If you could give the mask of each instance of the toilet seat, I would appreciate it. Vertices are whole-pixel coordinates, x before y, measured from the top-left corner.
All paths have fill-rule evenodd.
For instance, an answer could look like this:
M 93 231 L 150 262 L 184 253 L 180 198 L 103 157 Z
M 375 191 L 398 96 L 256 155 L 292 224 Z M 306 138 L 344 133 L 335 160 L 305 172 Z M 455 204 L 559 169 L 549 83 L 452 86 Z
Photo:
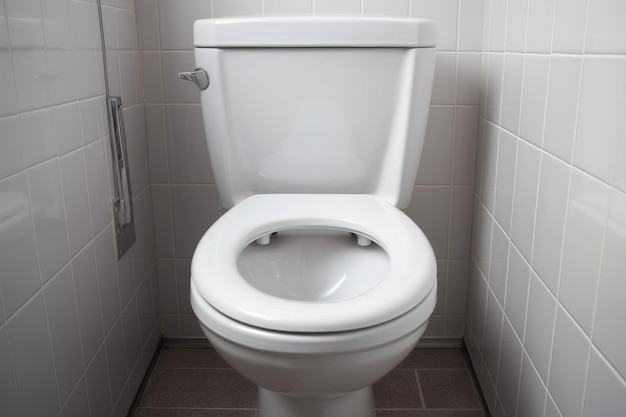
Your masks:
M 205 302 L 226 316 L 245 324 L 269 330 L 304 333 L 336 332 L 360 329 L 377 325 L 401 316 L 421 303 L 436 284 L 436 263 L 433 251 L 425 235 L 404 213 L 383 199 L 374 195 L 263 194 L 251 196 L 239 203 L 226 213 L 207 231 L 198 244 L 192 260 L 192 284 Z M 278 230 L 312 228 L 335 229 L 350 231 L 372 240 L 385 250 L 389 258 L 389 269 L 386 277 L 372 289 L 352 298 L 329 302 L 310 302 L 285 299 L 269 295 L 250 285 L 240 274 L 237 265 L 238 256 L 246 246 L 261 236 Z

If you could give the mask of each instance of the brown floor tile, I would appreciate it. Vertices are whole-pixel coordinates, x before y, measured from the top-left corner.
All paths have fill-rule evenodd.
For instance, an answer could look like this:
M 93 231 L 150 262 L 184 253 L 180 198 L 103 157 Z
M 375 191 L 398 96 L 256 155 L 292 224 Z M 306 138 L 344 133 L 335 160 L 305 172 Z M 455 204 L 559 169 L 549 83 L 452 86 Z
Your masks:
M 134 417 L 256 417 L 256 386 L 238 374 L 211 348 L 192 348 L 174 347 L 161 349 L 159 358 L 150 378 Z M 479 395 L 471 378 L 462 349 L 416 349 L 395 369 L 374 385 L 374 392 L 378 417 L 485 417 Z
M 393 370 L 373 385 L 376 408 L 423 408 L 416 377 L 414 371 L 410 370 Z
M 214 349 L 206 348 L 163 348 L 160 353 L 156 366 L 158 368 L 231 368 L 229 364 L 224 361 L 217 353 Z
M 164 369 L 156 368 L 150 380 L 147 385 L 139 407 L 199 408 L 254 408 L 256 404 L 256 386 L 241 376 L 236 371 L 229 369 Z
M 421 371 L 417 371 L 420 385 L 424 399 L 426 409 L 481 409 L 481 403 L 480 398 L 474 387 L 471 377 L 468 371 L 464 370 L 450 370 L 445 371 L 425 370 Z
M 426 348 L 424 349 L 416 349 L 396 368 L 429 369 L 467 369 L 468 367 L 461 349 L 456 349 L 446 348 L 440 349 L 432 348 Z
M 379 417 L 484 417 L 483 412 L 478 410 L 378 410 L 376 416 Z
M 134 416 L 135 417 L 255 417 L 257 413 L 253 410 L 233 410 L 215 409 L 211 410 L 193 409 L 169 409 L 147 408 L 138 408 Z

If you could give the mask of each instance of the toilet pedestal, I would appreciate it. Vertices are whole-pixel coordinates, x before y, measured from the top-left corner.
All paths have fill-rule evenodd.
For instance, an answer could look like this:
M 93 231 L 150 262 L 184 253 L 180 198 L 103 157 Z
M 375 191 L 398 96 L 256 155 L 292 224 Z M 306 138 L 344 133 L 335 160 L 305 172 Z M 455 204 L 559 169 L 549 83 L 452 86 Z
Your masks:
M 257 409 L 258 417 L 375 417 L 375 408 L 372 387 L 368 386 L 357 391 L 343 394 L 316 396 L 292 395 L 270 391 L 263 388 L 258 388 L 258 398 Z

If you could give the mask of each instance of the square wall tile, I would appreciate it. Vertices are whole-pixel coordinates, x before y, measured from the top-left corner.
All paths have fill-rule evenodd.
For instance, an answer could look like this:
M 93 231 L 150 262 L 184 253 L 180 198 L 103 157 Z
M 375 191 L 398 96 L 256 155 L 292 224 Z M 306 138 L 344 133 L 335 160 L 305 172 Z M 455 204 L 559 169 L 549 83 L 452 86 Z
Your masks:
M 611 192 L 608 187 L 596 180 L 574 169 L 568 204 L 568 209 L 564 241 L 558 296 L 562 304 L 588 335 L 590 335 L 593 319 L 596 291 L 598 284 L 604 235 L 608 215 Z
M 487 123 L 483 139 L 483 146 L 482 175 L 480 183 L 481 190 L 480 191 L 481 199 L 490 213 L 494 212 L 495 199 L 496 191 L 497 173 L 498 154 L 499 138 L 502 130 L 492 123 Z
M 499 125 L 501 116 L 504 69 L 504 54 L 500 53 L 490 53 L 488 56 L 487 79 L 487 88 L 486 95 L 483 99 L 483 103 L 486 107 L 486 119 Z
M 211 18 L 211 2 L 204 0 L 159 0 L 158 5 L 160 48 L 167 50 L 193 50 L 193 44 L 192 37 L 193 31 L 193 22 L 198 19 L 207 18 Z M 239 4 L 246 3 L 245 1 L 216 1 L 212 1 L 216 17 L 222 17 L 225 11 L 220 12 L 221 8 L 229 7 L 235 9 Z M 143 30 L 148 30 L 150 22 L 144 21 Z M 260 4 L 260 0 L 256 2 Z
M 80 150 L 69 154 L 59 160 L 65 207 L 68 220 L 67 227 L 68 231 L 70 254 L 74 255 L 87 244 L 92 237 L 91 220 L 90 215 L 87 183 L 85 171 L 84 156 L 82 150 Z
M 24 168 L 24 160 L 22 150 L 20 131 L 19 121 L 18 117 L 6 117 L 0 119 L 0 130 L 2 134 L 0 141 L 0 179 L 18 172 Z
M 474 256 L 478 267 L 487 280 L 489 274 L 491 250 L 491 241 L 494 224 L 493 218 L 489 212 L 482 205 L 481 207 L 480 218 L 478 224 L 478 230 L 479 235 Z
M 68 103 L 70 104 L 54 107 L 52 110 L 52 118 L 53 130 L 56 143 L 57 154 L 60 156 L 75 150 L 82 145 L 81 126 L 79 107 L 79 103 Z
M 583 50 L 585 39 L 585 28 L 587 17 L 587 10 L 588 0 L 555 0 L 553 40 L 552 52 L 581 53 Z
M 564 235 L 571 170 L 569 166 L 554 158 L 544 153 L 542 158 L 539 185 L 533 248 L 532 266 L 553 293 L 557 293 Z
M 626 5 L 622 2 L 611 0 L 590 0 L 587 12 L 587 27 L 585 43 L 585 53 L 616 53 L 621 54 L 626 53 L 626 29 L 623 24 L 622 16 L 626 15 Z
M 480 53 L 458 53 L 458 65 L 456 73 L 457 80 L 456 101 L 456 105 L 478 105 L 480 102 L 480 82 L 482 58 Z
M 455 104 L 457 69 L 457 54 L 450 52 L 437 52 L 436 63 L 432 89 L 431 102 L 432 105 L 451 105 Z
M 549 290 L 533 272 L 531 276 L 528 300 L 529 307 L 527 311 L 525 335 L 523 342 L 534 368 L 536 369 L 544 383 L 547 382 L 552 346 L 552 339 L 557 305 L 556 300 Z
M 438 260 L 447 258 L 448 252 L 448 237 L 450 205 L 450 192 L 449 187 L 438 187 L 416 186 L 406 212 L 411 218 L 422 230 L 426 235 L 433 248 Z
M 518 134 L 519 130 L 521 106 L 524 63 L 524 56 L 520 54 L 513 54 L 507 53 L 505 56 L 502 95 L 501 122 L 501 126 L 514 134 Z
M 48 80 L 50 87 L 50 105 L 62 104 L 70 102 L 77 98 L 77 90 L 74 81 L 76 77 L 77 69 L 75 62 L 74 52 L 71 50 L 51 50 L 46 51 L 48 72 L 51 75 Z
M 212 0 L 212 16 L 216 18 L 224 17 L 243 16 L 258 16 L 262 14 L 262 0 Z
M 602 180 L 609 182 L 613 179 L 615 164 L 615 158 L 619 141 L 623 139 L 623 127 L 624 91 L 626 91 L 626 57 L 595 57 L 591 56 L 584 59 L 576 140 L 574 155 L 574 162 L 576 166 Z
M 90 412 L 87 390 L 84 378 L 82 378 L 79 382 L 62 408 L 60 412 L 60 417 L 81 417 L 89 414 Z
M 33 221 L 42 280 L 44 284 L 69 261 L 70 257 L 68 242 L 68 232 L 58 160 L 53 159 L 47 162 L 34 167 L 28 171 L 28 179 L 32 201 Z
M 503 312 L 500 305 L 495 297 L 493 292 L 489 290 L 487 297 L 487 305 L 484 337 L 482 347 L 482 353 L 488 375 L 491 382 L 497 381 L 502 330 Z
M 567 162 L 571 163 L 577 117 L 579 87 L 582 65 L 582 58 L 578 57 L 553 55 L 551 58 L 545 121 L 544 140 L 544 149 Z
M 20 405 L 21 414 L 36 416 L 55 416 L 60 407 L 55 376 L 54 364 L 46 318 L 43 294 L 40 293 L 29 301 L 7 324 L 7 332 L 13 367 Z
M 359 15 L 361 14 L 361 0 L 314 0 L 314 13 L 319 15 L 324 14 L 336 14 Z
M 537 53 L 549 53 L 551 50 L 554 13 L 554 6 L 555 0 L 529 0 L 527 28 L 526 33 L 526 52 Z
M 517 148 L 517 138 L 508 132 L 503 130 L 500 135 L 498 151 L 498 160 L 495 199 L 494 217 L 507 234 L 510 234 L 510 230 L 515 176 Z
M 106 358 L 106 350 L 104 345 L 96 352 L 96 353 L 85 373 L 90 408 L 93 415 L 102 416 L 109 415 L 112 409 L 111 394 Z
M 262 4 L 263 10 L 263 15 L 273 15 L 280 14 L 299 15 L 297 14 L 308 15 L 313 13 L 313 0 L 263 0 Z
M 469 262 L 465 260 L 452 260 L 448 262 L 447 275 L 446 302 L 445 313 L 448 315 L 464 315 L 466 312 L 466 303 L 467 299 L 466 295 L 468 287 Z
M 161 103 L 164 101 L 163 96 L 161 65 L 160 52 L 141 52 L 141 61 L 144 101 L 147 103 Z
M 45 109 L 37 111 L 21 114 L 19 117 L 23 153 L 26 166 L 31 166 L 47 160 L 56 155 L 56 150 L 51 109 Z
M 28 48 L 44 48 L 43 21 L 40 1 L 32 0 L 5 0 L 5 8 L 8 21 L 8 29 L 13 47 Z
M 526 36 L 526 29 L 528 16 L 529 0 L 518 0 L 508 2 L 506 38 L 506 50 L 513 52 L 522 52 L 525 50 Z
M 78 318 L 80 329 L 84 363 L 88 364 L 93 358 L 104 338 L 103 324 L 102 319 L 102 309 L 100 303 L 97 270 L 93 245 L 91 242 L 72 261 L 72 268 L 77 306 Z
M 491 0 L 485 4 L 485 8 L 489 7 L 489 12 L 488 45 L 488 51 L 504 51 L 505 47 L 506 14 L 507 10 L 507 0 Z
M 483 16 L 484 0 L 460 0 L 459 5 L 460 10 L 458 28 L 458 51 L 482 51 L 482 36 Z
M 450 106 L 432 106 L 429 113 L 429 116 L 420 163 L 416 179 L 416 184 L 443 185 L 451 183 L 452 167 L 454 128 L 454 107 Z
M 152 185 L 159 184 L 168 184 L 169 180 L 168 151 L 164 107 L 163 105 L 146 105 L 145 109 L 147 145 L 148 149 L 148 160 L 150 176 L 150 181 Z
M 405 17 L 409 16 L 409 0 L 362 0 L 363 10 L 363 15 L 384 16 L 392 16 Z
M 523 257 L 512 244 L 510 248 L 507 276 L 507 280 L 505 306 L 505 310 L 507 317 L 520 340 L 524 340 L 524 334 L 527 311 L 530 276 L 530 267 Z
M 437 47 L 439 51 L 457 51 L 458 17 L 458 0 L 441 0 L 434 2 L 427 0 L 410 0 L 410 9 L 411 17 L 431 19 L 437 22 L 438 43 Z
M 119 293 L 119 284 L 116 266 L 117 254 L 113 238 L 113 227 L 111 226 L 103 230 L 94 240 L 97 272 L 98 274 L 98 281 L 102 311 L 103 323 L 105 332 L 107 334 L 119 316 L 121 311 L 121 305 Z
M 543 415 L 547 393 L 545 386 L 528 356 L 529 355 L 523 354 L 519 393 L 517 408 L 517 416 L 522 417 L 531 417 Z
M 514 189 L 514 197 L 512 218 L 511 237 L 517 248 L 526 259 L 530 261 L 532 252 L 533 234 L 535 219 L 535 214 L 541 155 L 540 151 L 523 141 L 519 141 L 516 168 L 516 177 Z
M 507 268 L 509 253 L 509 240 L 507 236 L 500 226 L 496 223 L 494 223 L 492 235 L 490 262 L 489 273 L 488 278 L 490 286 L 500 305 L 504 305 L 507 279 Z
M 50 332 L 52 351 L 54 359 L 56 380 L 60 398 L 64 400 L 69 396 L 73 388 L 83 374 L 84 368 L 76 303 L 72 273 L 72 269 L 68 265 L 57 274 L 44 289 L 44 296 L 46 305 L 48 324 Z
M 165 110 L 169 156 L 170 179 L 171 183 L 186 184 L 205 184 L 214 183 L 206 141 L 201 109 L 199 105 L 167 105 Z
M 626 212 L 626 196 L 614 190 L 610 209 L 603 252 L 600 280 L 597 297 L 595 319 L 592 339 L 600 351 L 623 377 L 626 373 L 626 357 L 623 353 L 626 349 L 626 328 L 623 324 L 623 317 L 626 317 L 626 306 L 622 296 L 626 290 L 626 281 L 623 274 L 626 267 L 626 223 L 624 216 Z
M 453 187 L 452 190 L 449 251 L 449 259 L 469 259 L 471 242 L 473 210 L 474 195 L 472 187 Z
M 39 74 L 44 74 L 48 71 L 45 51 L 41 49 L 33 49 L 27 50 L 21 49 L 11 49 L 11 55 L 13 66 L 14 90 L 16 94 L 18 108 L 20 112 L 24 112 L 32 110 L 42 109 L 50 104 L 50 93 L 44 78 L 39 76 Z M 8 94 L 9 100 L 12 94 Z
M 179 186 L 172 186 L 171 190 L 172 200 L 172 214 L 173 216 L 175 257 L 191 258 L 198 242 L 208 228 L 219 216 L 219 200 L 216 188 L 214 186 L 202 185 L 183 185 Z
M 0 387 L 3 387 L 0 391 L 0 411 L 2 415 L 13 416 L 19 415 L 19 399 L 16 386 L 14 373 L 12 365 L 12 361 L 9 349 L 6 327 L 0 328 L 0 368 L 4 370 L 0 375 Z
M 156 50 L 160 49 L 158 13 L 158 0 L 135 0 L 135 11 L 137 22 L 137 34 L 140 48 L 142 51 L 149 50 Z
M 478 125 L 479 119 L 478 114 L 479 110 L 478 106 L 456 107 L 455 129 L 453 163 L 453 185 L 466 186 L 474 186 L 478 153 Z
M 499 370 L 497 384 L 497 393 L 502 404 L 502 407 L 506 415 L 515 415 L 519 388 L 519 382 L 521 370 L 521 363 L 523 352 L 523 347 L 521 342 L 510 323 L 505 317 L 503 322 L 502 339 L 499 362 Z
M 0 49 L 0 72 L 4 75 L 0 79 L 0 93 L 3 98 L 0 102 L 0 115 L 2 116 L 14 114 L 17 112 L 17 100 L 15 86 L 15 80 L 13 70 L 13 64 L 10 50 L 7 48 L 8 44 L 8 36 L 6 33 L 6 21 L 4 16 L 0 16 L 0 45 L 3 45 Z M 4 34 L 2 33 L 4 28 Z
M 29 299 L 40 289 L 42 285 L 37 257 L 37 251 L 32 219 L 32 207 L 30 202 L 26 175 L 18 174 L 0 182 L 0 194 L 8 197 L 6 204 L 14 204 L 17 209 L 13 226 L 7 226 L 0 235 L 0 268 L 2 275 L 0 282 L 0 292 L 6 318 L 10 317 Z
M 541 147 L 543 143 L 543 137 L 549 69 L 550 65 L 550 60 L 548 56 L 540 55 L 525 55 L 524 79 L 522 90 L 522 99 L 520 113 L 520 136 L 536 146 Z
M 159 310 L 161 314 L 179 314 L 178 299 L 178 295 L 176 275 L 175 262 L 173 259 L 157 259 L 157 273 L 159 286 L 160 302 Z
M 106 164 L 106 159 L 104 145 L 104 141 L 100 140 L 84 148 L 85 163 L 87 178 L 87 184 L 92 226 L 92 230 L 94 235 L 99 233 L 112 219 L 111 214 L 112 207 L 109 200 L 109 196 L 107 186 L 107 175 L 109 175 Z
M 626 384 L 624 380 L 597 350 L 592 348 L 589 363 L 589 367 L 583 413 L 583 417 L 590 417 L 600 415 L 612 415 L 619 416 L 626 408 Z
M 558 307 L 557 313 L 551 362 L 550 367 L 550 377 L 548 387 L 551 394 L 563 415 L 581 415 L 584 392 L 587 375 L 587 363 L 589 356 L 590 340 L 581 329 L 562 307 Z

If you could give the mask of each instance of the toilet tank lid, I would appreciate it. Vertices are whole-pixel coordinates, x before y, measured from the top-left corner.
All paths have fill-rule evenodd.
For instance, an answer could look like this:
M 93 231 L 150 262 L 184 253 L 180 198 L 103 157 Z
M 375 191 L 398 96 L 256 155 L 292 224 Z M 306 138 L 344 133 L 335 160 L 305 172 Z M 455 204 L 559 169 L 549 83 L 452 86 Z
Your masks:
M 383 17 L 342 17 L 334 16 L 312 17 L 301 16 L 297 17 L 264 17 L 205 19 L 195 21 L 193 29 L 194 45 L 198 48 L 277 47 L 394 47 L 411 48 L 436 46 L 436 27 L 434 22 L 425 19 Z

